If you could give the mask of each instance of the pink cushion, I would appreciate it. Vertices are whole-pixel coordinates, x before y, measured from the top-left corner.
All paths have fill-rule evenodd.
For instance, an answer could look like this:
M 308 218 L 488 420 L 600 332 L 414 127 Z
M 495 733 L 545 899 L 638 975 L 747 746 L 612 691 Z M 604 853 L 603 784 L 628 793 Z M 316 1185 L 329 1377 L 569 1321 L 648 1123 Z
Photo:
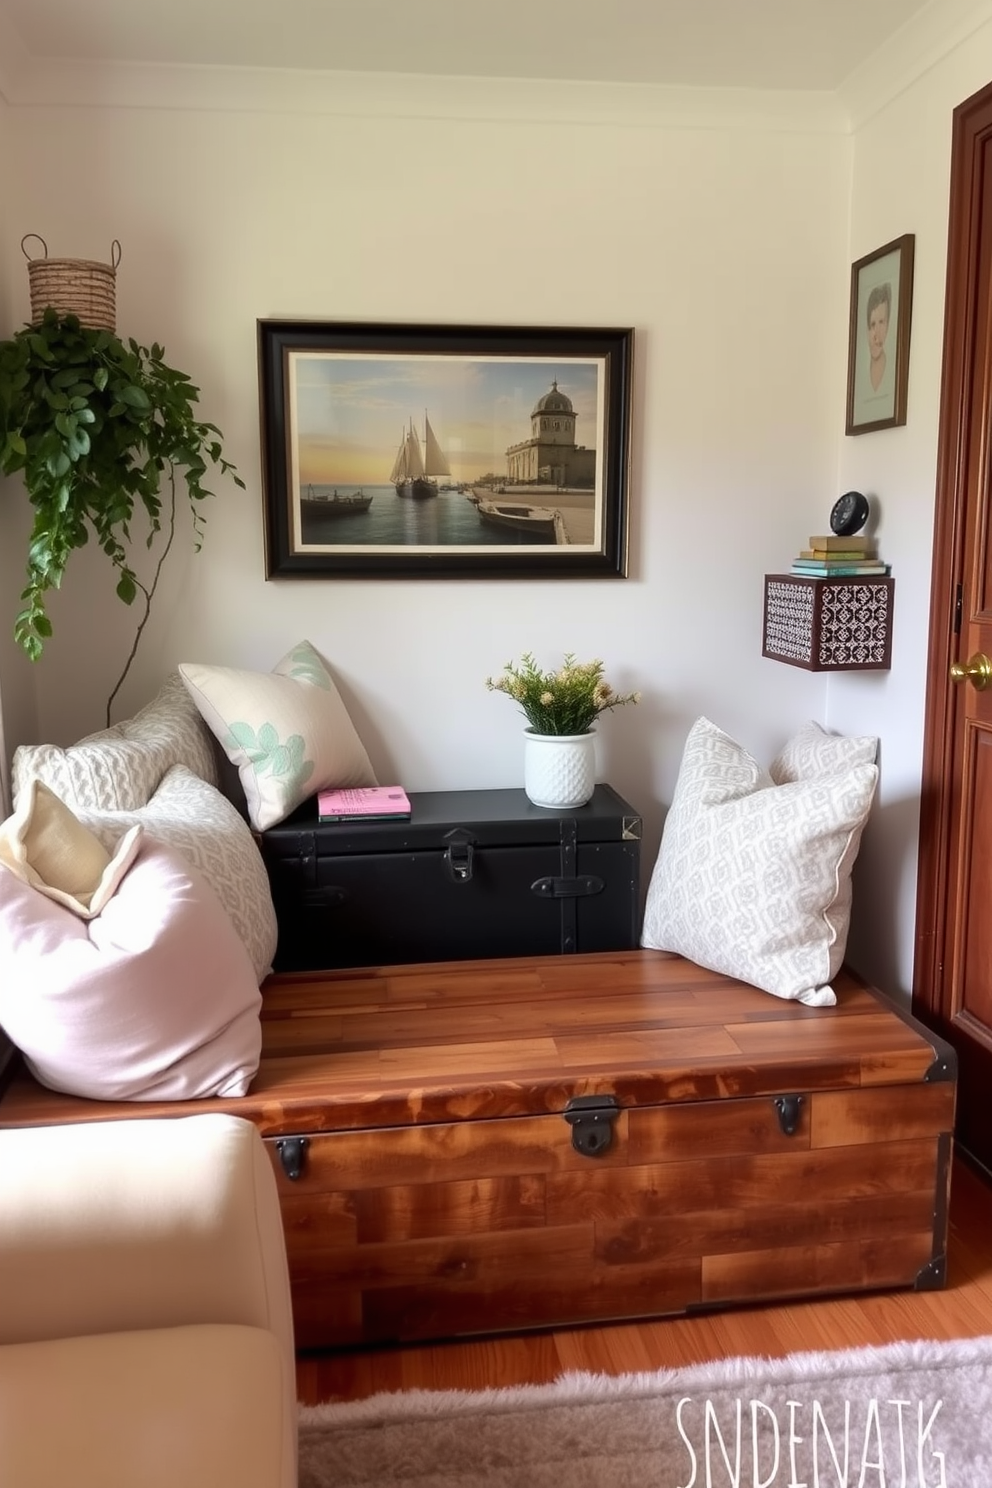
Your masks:
M 35 1077 L 49 1088 L 84 1097 L 106 1100 L 182 1099 L 244 1094 L 258 1066 L 261 1044 L 259 1016 L 261 998 L 251 961 L 213 889 L 178 853 L 145 836 L 134 863 L 101 913 L 86 922 L 0 866 L 0 1024 L 23 1052 Z

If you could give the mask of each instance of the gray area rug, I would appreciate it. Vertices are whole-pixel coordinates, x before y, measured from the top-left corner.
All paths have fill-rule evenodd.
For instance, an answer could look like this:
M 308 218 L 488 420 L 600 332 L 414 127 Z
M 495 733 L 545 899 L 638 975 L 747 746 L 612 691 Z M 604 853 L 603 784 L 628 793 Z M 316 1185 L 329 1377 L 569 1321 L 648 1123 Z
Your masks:
M 619 1376 L 568 1374 L 552 1385 L 479 1392 L 411 1392 L 301 1409 L 300 1488 L 560 1488 L 902 1488 L 992 1488 L 992 1337 L 948 1344 L 922 1342 L 830 1353 L 795 1354 L 783 1360 L 737 1359 L 675 1371 Z

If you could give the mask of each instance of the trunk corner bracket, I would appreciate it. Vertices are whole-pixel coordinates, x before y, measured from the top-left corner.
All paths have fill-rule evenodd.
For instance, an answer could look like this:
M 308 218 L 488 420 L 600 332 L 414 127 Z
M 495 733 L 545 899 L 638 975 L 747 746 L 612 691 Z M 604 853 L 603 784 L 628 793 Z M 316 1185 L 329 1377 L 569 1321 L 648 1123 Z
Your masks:
M 926 1291 L 943 1289 L 946 1284 L 947 1268 L 947 1259 L 945 1254 L 935 1256 L 926 1264 L 919 1271 L 914 1284 L 914 1291 Z
M 923 1077 L 925 1083 L 944 1083 L 954 1081 L 957 1075 L 957 1064 L 956 1055 L 954 1049 L 950 1049 L 946 1052 L 937 1055 Z

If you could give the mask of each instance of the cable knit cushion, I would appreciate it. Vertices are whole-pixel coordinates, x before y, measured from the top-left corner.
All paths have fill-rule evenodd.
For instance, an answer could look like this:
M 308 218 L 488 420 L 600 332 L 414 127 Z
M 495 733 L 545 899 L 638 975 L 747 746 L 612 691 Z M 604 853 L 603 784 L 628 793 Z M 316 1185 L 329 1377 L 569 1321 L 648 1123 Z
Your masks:
M 183 1099 L 244 1094 L 258 1065 L 261 1047 L 260 995 L 251 962 L 216 894 L 179 853 L 145 837 L 134 862 L 101 912 L 87 922 L 31 887 L 6 868 L 0 868 L 0 1023 L 23 1053 L 35 1078 L 52 1089 L 97 1100 Z
M 113 811 L 130 811 L 145 805 L 169 768 L 178 763 L 211 784 L 218 785 L 217 764 L 213 742 L 178 673 L 171 674 L 153 700 L 130 720 L 89 736 L 66 749 L 50 744 L 21 746 L 14 752 L 12 777 L 15 806 L 29 781 L 40 778 L 68 807 Z
M 309 642 L 303 641 L 284 657 L 270 674 L 190 663 L 180 664 L 179 672 L 202 716 L 239 772 L 252 826 L 260 832 L 284 819 L 308 797 L 327 787 L 351 787 L 377 784 L 367 753 L 323 662 Z
M 848 933 L 851 897 L 850 875 L 876 786 L 875 739 L 841 740 L 810 724 L 786 746 L 775 763 L 779 784 L 743 748 L 704 717 L 690 730 L 647 899 L 642 937 L 643 946 L 676 952 L 706 967 L 745 981 L 776 995 L 816 1006 L 834 1005 L 836 997 L 829 983 L 842 964 Z
M 114 892 L 138 851 L 141 828 L 136 826 L 123 834 L 111 853 L 41 781 L 34 780 L 23 793 L 15 813 L 0 826 L 0 861 L 23 881 L 85 919 L 99 913 Z
M 268 878 L 261 855 L 248 825 L 226 796 L 179 764 L 169 770 L 147 805 L 131 812 L 78 811 L 79 818 L 110 851 L 126 829 L 141 824 L 152 837 L 180 851 L 188 862 L 203 875 L 220 899 L 250 957 L 258 982 L 269 972 L 276 947 L 277 925 Z

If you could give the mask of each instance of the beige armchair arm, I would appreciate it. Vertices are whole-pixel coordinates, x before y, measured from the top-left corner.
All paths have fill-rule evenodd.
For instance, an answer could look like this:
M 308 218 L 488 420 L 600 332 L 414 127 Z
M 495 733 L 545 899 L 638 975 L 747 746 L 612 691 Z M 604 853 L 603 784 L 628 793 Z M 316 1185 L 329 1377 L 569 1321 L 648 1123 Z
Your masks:
M 295 1482 L 296 1401 L 292 1319 L 285 1251 L 275 1181 L 261 1140 L 251 1123 L 226 1114 L 203 1115 L 0 1131 L 0 1481 L 29 1485 L 60 1481 L 120 1488 L 233 1483 L 288 1488 Z

